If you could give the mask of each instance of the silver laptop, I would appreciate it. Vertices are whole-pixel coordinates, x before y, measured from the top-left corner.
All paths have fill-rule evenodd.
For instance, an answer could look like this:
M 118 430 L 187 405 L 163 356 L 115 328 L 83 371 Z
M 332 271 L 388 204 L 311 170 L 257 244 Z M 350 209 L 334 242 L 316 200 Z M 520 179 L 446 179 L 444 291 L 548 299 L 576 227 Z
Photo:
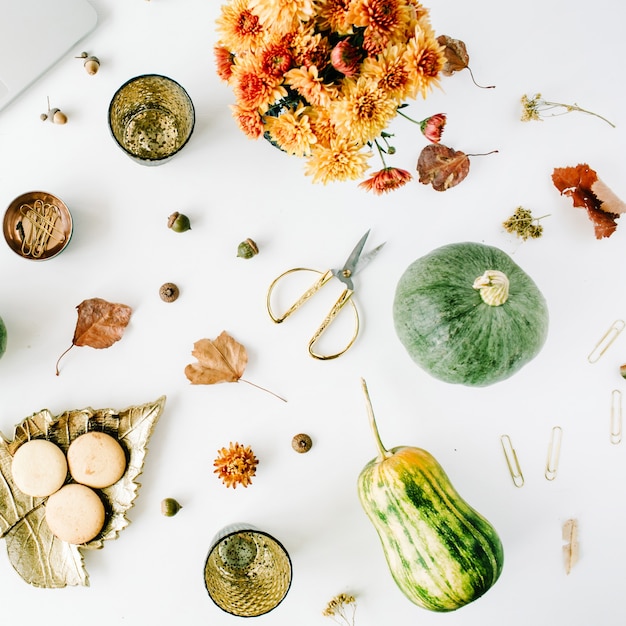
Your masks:
M 97 14 L 93 6 L 86 0 L 0 0 L 0 111 L 4 108 L 46 71 L 55 64 L 74 46 L 84 37 L 95 28 L 97 21 Z

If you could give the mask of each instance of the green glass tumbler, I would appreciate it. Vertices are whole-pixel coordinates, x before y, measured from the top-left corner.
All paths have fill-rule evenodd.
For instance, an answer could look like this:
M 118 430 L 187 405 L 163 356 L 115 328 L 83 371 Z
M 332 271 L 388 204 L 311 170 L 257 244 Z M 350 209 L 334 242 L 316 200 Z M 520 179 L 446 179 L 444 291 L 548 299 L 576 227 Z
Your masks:
M 232 524 L 219 531 L 213 539 L 204 568 L 205 585 L 209 595 L 216 605 L 226 612 L 241 617 L 250 617 L 259 616 L 269 612 L 281 603 L 290 588 L 292 577 L 292 566 L 290 558 L 283 545 L 270 535 L 249 524 Z
M 109 128 L 115 141 L 122 150 L 135 161 L 145 165 L 158 165 L 167 162 L 185 146 L 191 137 L 195 123 L 195 112 L 193 104 L 188 94 L 180 84 L 170 78 L 156 74 L 147 74 L 130 79 L 117 90 L 110 103 L 108 113 Z

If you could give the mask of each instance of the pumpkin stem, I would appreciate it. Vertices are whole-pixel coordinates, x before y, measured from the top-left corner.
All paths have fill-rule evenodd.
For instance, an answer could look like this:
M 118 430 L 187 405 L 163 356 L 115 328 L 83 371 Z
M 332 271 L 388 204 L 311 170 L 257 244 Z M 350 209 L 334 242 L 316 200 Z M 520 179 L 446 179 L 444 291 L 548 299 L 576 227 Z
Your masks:
M 490 306 L 499 306 L 503 304 L 507 301 L 509 293 L 509 281 L 507 276 L 502 272 L 498 270 L 486 270 L 484 274 L 476 279 L 473 284 L 473 288 L 478 290 L 483 301 Z
M 363 389 L 366 399 L 366 404 L 371 428 L 373 432 L 379 454 L 378 461 L 388 457 L 392 454 L 384 447 L 380 438 L 373 410 L 371 401 L 365 380 L 361 378 L 362 389 Z

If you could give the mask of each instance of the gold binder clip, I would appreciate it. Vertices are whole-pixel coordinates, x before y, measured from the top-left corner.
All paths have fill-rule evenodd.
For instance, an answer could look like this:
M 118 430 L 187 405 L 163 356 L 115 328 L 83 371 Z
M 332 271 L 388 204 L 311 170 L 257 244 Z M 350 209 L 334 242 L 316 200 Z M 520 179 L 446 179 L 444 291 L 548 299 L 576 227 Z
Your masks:
M 594 348 L 587 358 L 590 363 L 596 363 L 599 359 L 615 340 L 626 326 L 626 322 L 620 319 L 618 319 L 612 324 Z
M 610 426 L 610 440 L 612 444 L 620 444 L 622 437 L 622 395 L 620 390 L 614 389 L 611 394 Z
M 551 438 L 549 444 L 547 460 L 545 472 L 545 478 L 550 481 L 554 480 L 556 477 L 558 467 L 562 436 L 562 428 L 559 426 L 554 426 L 552 430 Z
M 508 435 L 501 435 L 501 443 L 509 471 L 514 484 L 517 487 L 522 487 L 524 484 L 524 478 L 520 466 L 516 452 Z

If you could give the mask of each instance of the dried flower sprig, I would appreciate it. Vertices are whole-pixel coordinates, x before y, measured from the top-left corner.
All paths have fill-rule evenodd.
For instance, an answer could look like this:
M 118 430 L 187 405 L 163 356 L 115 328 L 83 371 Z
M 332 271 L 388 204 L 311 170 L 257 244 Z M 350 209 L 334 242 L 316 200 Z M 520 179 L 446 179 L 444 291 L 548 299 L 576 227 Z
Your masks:
M 546 215 L 536 218 L 532 214 L 531 210 L 519 206 L 511 216 L 506 220 L 502 224 L 506 231 L 510 233 L 514 233 L 525 241 L 529 238 L 540 238 L 543 234 L 543 226 L 538 222 L 549 215 Z
M 231 442 L 228 448 L 221 448 L 218 452 L 218 456 L 214 462 L 215 472 L 226 486 L 235 488 L 239 484 L 246 488 L 251 483 L 251 479 L 255 474 L 258 461 L 250 447 Z
M 339 624 L 344 624 L 348 626 L 354 626 L 355 622 L 356 600 L 354 596 L 346 593 L 341 593 L 331 599 L 324 610 L 323 615 L 332 619 Z
M 561 115 L 575 111 L 585 113 L 599 118 L 607 123 L 614 128 L 617 126 L 604 117 L 594 112 L 582 108 L 576 104 L 567 104 L 549 101 L 543 99 L 540 93 L 536 93 L 531 99 L 527 95 L 523 95 L 521 99 L 522 109 L 521 121 L 542 121 L 546 117 L 551 117 Z M 559 108 L 561 112 L 545 114 L 546 112 L 551 111 Z

